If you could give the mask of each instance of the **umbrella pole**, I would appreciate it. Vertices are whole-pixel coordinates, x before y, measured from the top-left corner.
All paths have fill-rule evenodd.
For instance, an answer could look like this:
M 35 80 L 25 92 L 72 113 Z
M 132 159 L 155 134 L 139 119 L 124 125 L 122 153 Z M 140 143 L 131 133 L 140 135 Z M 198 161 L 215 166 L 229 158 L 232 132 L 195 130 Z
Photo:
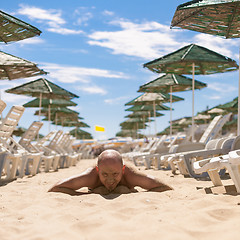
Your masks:
M 50 128 L 51 122 L 51 108 L 49 103 L 48 109 L 48 113 L 49 125 L 49 129 L 48 129 L 50 133 L 51 128 L 50 130 L 51 126 Z
M 57 111 L 55 117 L 56 131 L 57 129 Z
M 40 93 L 39 104 L 39 123 L 40 121 L 41 112 L 42 102 L 42 93 Z
M 151 112 L 149 110 L 148 114 L 149 112 L 149 137 L 151 134 L 151 125 L 150 127 L 151 122 L 150 117 L 151 119 Z
M 137 139 L 139 138 L 138 129 L 138 123 L 137 121 L 136 127 Z
M 172 136 L 172 86 L 170 86 L 170 139 Z
M 238 117 L 237 132 L 237 137 L 240 133 L 240 68 L 239 70 L 239 79 L 238 94 Z M 240 47 L 239 49 L 239 65 L 240 63 Z
M 157 135 L 157 128 L 156 115 L 156 108 L 155 101 L 153 101 L 153 105 L 154 115 L 155 129 L 155 135 Z
M 142 116 L 143 120 L 143 124 L 145 124 L 145 116 L 144 115 Z M 144 135 L 146 135 L 146 127 L 144 130 Z
M 192 63 L 192 142 L 194 142 L 194 96 L 195 82 L 194 78 L 195 72 L 195 63 Z
M 41 114 L 42 100 L 42 93 L 40 93 L 39 104 L 39 122 L 41 122 L 41 117 L 40 119 Z M 39 139 L 39 132 L 37 135 L 37 142 Z

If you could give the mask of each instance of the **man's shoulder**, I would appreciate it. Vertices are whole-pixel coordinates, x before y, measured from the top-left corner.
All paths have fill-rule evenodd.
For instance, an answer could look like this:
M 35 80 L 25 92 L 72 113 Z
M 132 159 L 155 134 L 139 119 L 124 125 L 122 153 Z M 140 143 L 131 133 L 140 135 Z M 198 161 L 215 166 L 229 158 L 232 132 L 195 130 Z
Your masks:
M 128 175 L 129 173 L 129 175 L 136 174 L 136 170 L 132 167 L 128 165 L 125 165 L 125 168 L 124 173 Z

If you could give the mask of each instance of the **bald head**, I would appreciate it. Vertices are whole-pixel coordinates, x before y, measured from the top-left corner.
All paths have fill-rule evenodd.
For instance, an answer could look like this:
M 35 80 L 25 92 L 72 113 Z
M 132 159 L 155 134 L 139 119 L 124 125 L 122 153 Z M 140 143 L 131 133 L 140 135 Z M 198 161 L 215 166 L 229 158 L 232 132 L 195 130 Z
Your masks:
M 122 167 L 123 165 L 123 163 L 122 158 L 120 153 L 114 150 L 109 149 L 104 151 L 99 155 L 97 165 L 100 166 L 103 164 L 115 163 L 119 163 Z

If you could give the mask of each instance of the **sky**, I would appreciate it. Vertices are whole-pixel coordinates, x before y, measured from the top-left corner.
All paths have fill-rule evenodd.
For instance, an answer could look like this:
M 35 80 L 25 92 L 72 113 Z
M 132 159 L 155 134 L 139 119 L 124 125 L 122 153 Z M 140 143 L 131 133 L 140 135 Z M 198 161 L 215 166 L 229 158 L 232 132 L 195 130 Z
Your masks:
M 70 0 L 66 1 L 60 0 L 43 0 L 39 1 L 31 0 L 12 0 L 1 2 L 1 10 L 18 18 L 36 27 L 43 32 L 40 36 L 8 44 L 0 43 L 0 50 L 36 63 L 40 69 L 47 71 L 49 75 L 10 81 L 0 81 L 1 97 L 7 104 L 7 108 L 2 113 L 6 115 L 12 105 L 22 105 L 34 98 L 18 95 L 4 93 L 5 90 L 39 78 L 43 77 L 56 84 L 79 96 L 71 100 L 78 104 L 73 110 L 78 111 L 83 119 L 91 128 L 83 128 L 83 130 L 90 132 L 95 139 L 106 139 L 114 137 L 121 128 L 120 123 L 128 119 L 125 116 L 132 112 L 124 111 L 130 106 L 125 106 L 126 103 L 142 94 L 137 92 L 140 86 L 159 77 L 159 74 L 154 73 L 143 67 L 143 64 L 177 50 L 189 44 L 194 43 L 212 50 L 238 61 L 239 51 L 239 39 L 226 39 L 187 30 L 175 29 L 170 29 L 171 20 L 178 5 L 187 1 L 173 0 L 169 1 L 149 0 L 123 0 L 119 1 L 111 0 Z M 238 71 L 227 73 L 195 76 L 195 79 L 207 83 L 208 87 L 195 91 L 195 113 L 230 101 L 238 95 Z M 192 91 L 174 93 L 174 95 L 184 98 L 185 100 L 173 104 L 172 118 L 176 119 L 192 115 Z M 27 128 L 34 121 L 38 121 L 38 117 L 33 115 L 37 109 L 26 108 L 18 125 Z M 161 131 L 169 125 L 170 111 L 162 111 L 164 116 L 157 118 L 157 132 Z M 49 130 L 53 130 L 57 128 L 45 121 L 40 133 L 47 134 Z M 147 129 L 141 132 L 145 134 L 154 134 L 155 130 L 153 124 Z M 95 132 L 94 125 L 105 127 L 105 132 Z M 64 128 L 65 132 L 73 128 Z

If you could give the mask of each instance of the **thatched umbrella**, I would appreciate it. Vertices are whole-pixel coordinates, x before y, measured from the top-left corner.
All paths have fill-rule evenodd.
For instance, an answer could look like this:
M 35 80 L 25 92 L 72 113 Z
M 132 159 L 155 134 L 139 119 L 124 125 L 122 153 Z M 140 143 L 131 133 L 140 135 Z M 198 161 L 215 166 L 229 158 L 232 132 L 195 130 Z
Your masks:
M 194 101 L 195 79 L 195 75 L 201 74 L 205 75 L 217 73 L 221 73 L 229 71 L 234 71 L 238 69 L 238 64 L 232 59 L 215 52 L 204 47 L 194 44 L 190 44 L 162 57 L 159 58 L 144 64 L 144 68 L 145 67 L 154 72 L 161 73 L 189 74 L 192 74 L 192 129 L 194 129 Z M 194 141 L 194 133 L 192 130 L 192 141 Z
M 240 0 L 224 0 L 226 1 L 218 0 L 194 0 L 182 4 L 177 7 L 176 11 L 172 20 L 171 27 L 178 27 L 195 31 L 209 34 L 226 38 L 240 38 Z M 238 114 L 237 135 L 240 135 L 240 100 L 238 106 Z M 240 86 L 238 89 L 238 98 L 240 98 Z M 239 86 L 240 84 L 240 70 L 239 72 Z M 239 56 L 240 59 L 240 53 Z
M 33 37 L 41 34 L 41 31 L 35 27 L 17 18 L 2 11 L 0 11 L 0 42 L 8 43 L 17 41 Z

